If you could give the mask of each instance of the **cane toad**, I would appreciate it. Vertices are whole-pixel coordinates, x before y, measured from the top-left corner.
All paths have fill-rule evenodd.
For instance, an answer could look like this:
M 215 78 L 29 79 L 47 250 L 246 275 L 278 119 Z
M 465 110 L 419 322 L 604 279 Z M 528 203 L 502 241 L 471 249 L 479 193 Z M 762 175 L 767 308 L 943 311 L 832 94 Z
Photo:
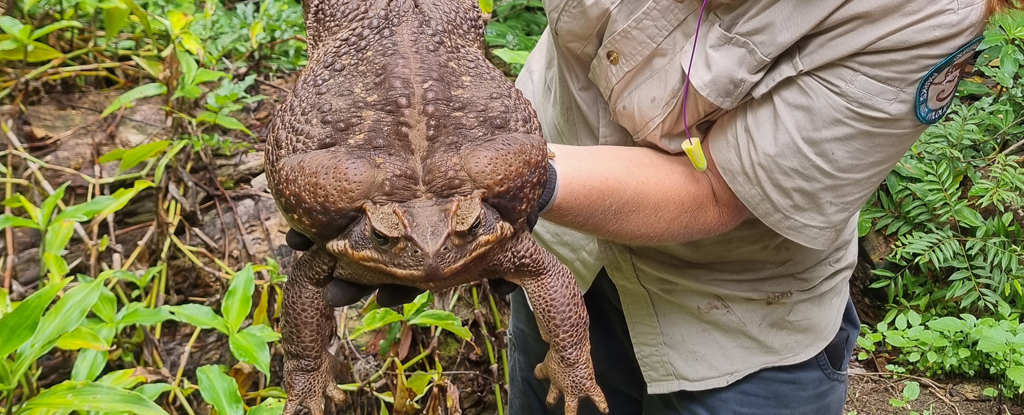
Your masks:
M 547 178 L 547 149 L 533 108 L 508 79 L 485 58 L 482 19 L 477 0 L 303 0 L 310 61 L 272 123 L 266 149 L 267 182 L 278 206 L 292 227 L 315 243 L 292 267 L 284 291 L 282 340 L 285 353 L 284 387 L 290 395 L 283 415 L 294 415 L 302 405 L 313 415 L 322 415 L 325 396 L 337 402 L 345 399 L 330 371 L 335 359 L 327 351 L 335 330 L 333 311 L 324 300 L 324 288 L 333 278 L 368 285 L 393 284 L 437 291 L 484 278 L 502 278 L 524 287 L 550 350 L 534 375 L 551 381 L 547 402 L 553 406 L 564 395 L 566 412 L 573 415 L 581 399 L 589 398 L 607 414 L 605 398 L 594 378 L 588 333 L 588 318 L 581 294 L 569 270 L 530 236 L 537 205 Z

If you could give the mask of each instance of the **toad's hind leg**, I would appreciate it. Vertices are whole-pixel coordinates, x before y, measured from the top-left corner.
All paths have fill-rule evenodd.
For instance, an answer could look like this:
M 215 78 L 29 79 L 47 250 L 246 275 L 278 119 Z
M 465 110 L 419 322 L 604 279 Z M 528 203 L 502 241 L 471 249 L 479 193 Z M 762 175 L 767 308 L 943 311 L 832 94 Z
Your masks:
M 298 259 L 289 272 L 289 277 L 285 284 L 282 311 L 283 317 L 282 338 L 284 353 L 284 387 L 289 396 L 282 415 L 296 415 L 299 407 L 306 407 L 311 415 L 322 415 L 324 411 L 325 396 L 340 405 L 345 399 L 345 395 L 338 387 L 334 377 L 338 362 L 328 351 L 331 341 L 336 334 L 334 311 L 324 301 L 324 288 L 335 272 L 336 259 L 320 247 L 315 247 Z
M 580 400 L 590 397 L 602 413 L 608 413 L 608 404 L 596 381 L 590 353 L 589 320 L 582 294 L 571 273 L 554 255 L 537 245 L 529 234 L 524 234 L 515 241 L 507 252 L 498 259 L 496 274 L 523 287 L 536 316 L 541 337 L 551 345 L 544 361 L 535 368 L 535 375 L 541 379 L 550 379 L 551 383 L 546 403 L 550 406 L 555 405 L 560 395 L 565 395 L 565 415 L 575 415 Z

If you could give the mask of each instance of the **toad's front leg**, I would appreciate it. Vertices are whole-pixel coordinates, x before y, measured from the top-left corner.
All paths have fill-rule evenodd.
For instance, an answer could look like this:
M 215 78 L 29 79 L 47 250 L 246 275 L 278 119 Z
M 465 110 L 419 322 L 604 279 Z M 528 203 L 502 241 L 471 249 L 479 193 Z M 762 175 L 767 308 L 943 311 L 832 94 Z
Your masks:
M 541 379 L 550 379 L 551 383 L 546 403 L 550 406 L 556 405 L 559 395 L 565 395 L 565 415 L 575 415 L 580 400 L 586 397 L 591 398 L 602 413 L 608 413 L 608 406 L 603 393 L 596 382 L 590 352 L 589 319 L 581 293 L 570 271 L 554 255 L 537 245 L 530 235 L 524 234 L 517 239 L 506 253 L 499 258 L 497 274 L 523 287 L 537 318 L 538 325 L 542 338 L 551 345 L 544 361 L 535 368 L 535 375 Z
M 300 406 L 306 407 L 311 415 L 322 415 L 324 411 L 325 395 L 338 405 L 345 400 L 345 395 L 338 387 L 334 377 L 338 362 L 327 350 L 336 332 L 336 325 L 333 310 L 324 300 L 324 288 L 334 275 L 337 260 L 320 247 L 315 247 L 298 259 L 289 272 L 289 277 L 285 284 L 282 311 L 283 316 L 282 339 L 284 354 L 284 387 L 289 396 L 282 415 L 296 415 Z

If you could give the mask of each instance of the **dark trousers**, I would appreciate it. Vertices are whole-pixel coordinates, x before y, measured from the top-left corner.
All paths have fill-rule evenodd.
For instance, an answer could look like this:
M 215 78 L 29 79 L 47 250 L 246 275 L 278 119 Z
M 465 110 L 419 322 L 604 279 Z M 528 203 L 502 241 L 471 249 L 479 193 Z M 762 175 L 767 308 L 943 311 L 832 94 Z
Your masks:
M 747 414 L 770 415 L 842 415 L 848 387 L 847 366 L 859 333 L 860 323 L 851 299 L 847 305 L 842 325 L 835 338 L 826 348 L 812 358 L 797 364 L 761 370 L 725 387 L 700 391 L 684 391 L 653 395 L 647 393 L 645 383 L 635 357 L 617 291 L 603 269 L 584 297 L 590 317 L 590 338 L 597 382 L 607 397 L 611 415 L 742 415 Z M 519 288 L 511 297 L 511 314 L 509 332 L 509 415 L 563 414 L 564 401 L 561 397 L 554 408 L 546 408 L 545 399 L 549 386 L 549 381 L 536 379 L 533 374 L 534 367 L 543 360 L 548 347 L 539 334 L 534 315 L 527 305 L 523 291 Z M 589 399 L 579 405 L 579 415 L 596 415 L 600 413 Z

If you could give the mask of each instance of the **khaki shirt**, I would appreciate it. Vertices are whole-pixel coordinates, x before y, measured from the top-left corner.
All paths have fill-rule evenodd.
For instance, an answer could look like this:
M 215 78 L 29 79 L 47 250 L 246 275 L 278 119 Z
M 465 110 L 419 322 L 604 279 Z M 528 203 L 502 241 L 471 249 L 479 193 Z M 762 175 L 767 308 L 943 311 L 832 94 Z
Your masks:
M 541 221 L 536 228 L 536 239 L 571 268 L 584 290 L 603 266 L 617 285 L 634 349 L 651 394 L 721 387 L 761 368 L 797 363 L 816 355 L 836 334 L 848 296 L 848 281 L 857 258 L 856 215 L 871 193 L 927 127 L 914 111 L 918 87 L 934 67 L 982 33 L 985 16 L 984 0 L 826 0 L 814 1 L 710 1 L 696 41 L 687 111 L 691 134 L 703 137 L 726 181 L 756 217 L 725 234 L 686 244 L 635 246 L 617 244 Z M 575 145 L 645 145 L 677 154 L 685 137 L 682 113 L 684 84 L 701 3 L 693 0 L 544 0 L 550 23 L 516 83 L 538 112 L 548 142 Z

